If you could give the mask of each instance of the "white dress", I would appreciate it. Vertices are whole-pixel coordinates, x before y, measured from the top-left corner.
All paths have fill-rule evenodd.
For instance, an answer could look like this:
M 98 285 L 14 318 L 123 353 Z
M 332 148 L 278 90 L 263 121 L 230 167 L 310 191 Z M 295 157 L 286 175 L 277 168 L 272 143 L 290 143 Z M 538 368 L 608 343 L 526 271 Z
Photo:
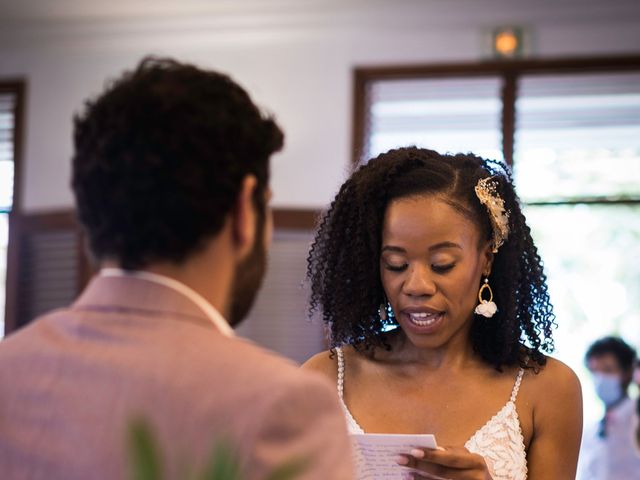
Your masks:
M 464 445 L 469 451 L 483 456 L 494 480 L 527 480 L 527 467 L 526 452 L 521 427 L 515 405 L 516 399 L 524 372 L 522 367 L 518 373 L 510 398 L 504 406 L 478 430 L 470 438 Z M 349 433 L 365 433 L 350 412 L 344 401 L 344 356 L 341 348 L 336 348 L 338 363 L 338 376 L 337 389 L 346 418 Z

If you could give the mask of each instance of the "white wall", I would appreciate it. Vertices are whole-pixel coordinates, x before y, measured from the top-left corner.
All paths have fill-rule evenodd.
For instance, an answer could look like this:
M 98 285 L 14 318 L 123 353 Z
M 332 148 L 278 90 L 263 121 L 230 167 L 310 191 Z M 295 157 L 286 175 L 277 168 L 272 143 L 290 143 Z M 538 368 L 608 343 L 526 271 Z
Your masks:
M 105 80 L 134 65 L 146 53 L 165 54 L 227 72 L 248 89 L 258 103 L 275 113 L 287 133 L 286 150 L 275 158 L 273 178 L 276 206 L 319 208 L 327 204 L 349 169 L 352 119 L 352 67 L 386 64 L 474 61 L 483 56 L 482 35 L 486 28 L 503 24 L 527 25 L 533 33 L 533 54 L 539 57 L 640 54 L 640 2 L 633 0 L 268 0 L 245 2 L 182 0 L 153 2 L 113 0 L 109 3 L 68 0 L 51 3 L 40 0 L 0 0 L 0 77 L 24 77 L 28 83 L 26 144 L 23 170 L 22 201 L 25 211 L 39 211 L 72 206 L 72 197 L 68 185 L 71 149 L 71 117 L 88 95 L 100 93 Z

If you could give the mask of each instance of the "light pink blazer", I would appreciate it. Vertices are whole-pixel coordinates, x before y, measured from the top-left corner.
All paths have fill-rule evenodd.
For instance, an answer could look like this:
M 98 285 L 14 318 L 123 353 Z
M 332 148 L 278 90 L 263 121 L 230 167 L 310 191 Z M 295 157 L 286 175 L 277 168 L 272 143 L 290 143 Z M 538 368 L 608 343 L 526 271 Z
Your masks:
M 217 440 L 226 439 L 236 447 L 248 480 L 261 480 L 277 466 L 294 458 L 310 458 L 309 468 L 300 480 L 352 479 L 351 457 L 345 422 L 333 387 L 320 377 L 301 371 L 293 364 L 244 340 L 223 336 L 191 300 L 165 286 L 134 278 L 96 277 L 72 307 L 50 313 L 0 342 L 0 478 L 5 479 L 89 480 L 129 478 L 125 444 L 127 427 L 132 418 L 144 418 L 153 428 L 165 461 L 165 478 L 181 478 L 182 465 L 199 472 Z

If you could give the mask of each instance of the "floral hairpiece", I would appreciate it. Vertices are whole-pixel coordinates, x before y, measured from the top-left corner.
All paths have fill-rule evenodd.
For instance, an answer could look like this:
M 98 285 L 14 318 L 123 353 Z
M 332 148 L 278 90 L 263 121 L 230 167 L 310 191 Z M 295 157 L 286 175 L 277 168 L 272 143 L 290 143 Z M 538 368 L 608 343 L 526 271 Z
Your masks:
M 498 193 L 497 186 L 497 181 L 495 176 L 484 178 L 479 180 L 475 187 L 475 193 L 479 200 L 487 209 L 490 219 L 493 231 L 493 253 L 497 253 L 498 249 L 505 241 L 508 237 L 509 233 L 509 213 L 505 208 L 504 201 Z

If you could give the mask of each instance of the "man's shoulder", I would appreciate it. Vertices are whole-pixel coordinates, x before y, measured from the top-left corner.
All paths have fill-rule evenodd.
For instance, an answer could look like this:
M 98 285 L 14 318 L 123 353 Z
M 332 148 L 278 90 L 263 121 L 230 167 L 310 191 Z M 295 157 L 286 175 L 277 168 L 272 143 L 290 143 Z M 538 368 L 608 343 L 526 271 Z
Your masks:
M 58 318 L 69 316 L 69 309 L 57 309 L 46 313 L 36 318 L 27 324 L 8 334 L 0 342 L 0 355 L 4 354 L 6 355 L 15 352 L 25 353 L 27 351 L 38 348 L 38 337 L 46 335 L 50 328 L 50 324 L 57 321 Z
M 139 389 L 152 388 L 160 382 L 176 401 L 187 391 L 204 400 L 208 398 L 212 403 L 249 402 L 251 398 L 260 397 L 265 403 L 278 396 L 302 389 L 316 391 L 321 397 L 332 394 L 334 389 L 328 380 L 318 373 L 301 370 L 295 362 L 241 337 L 227 337 L 210 324 L 173 318 L 109 317 L 99 313 L 62 310 L 43 316 L 0 342 L 0 369 L 12 377 L 13 365 L 20 364 L 22 368 L 40 374 L 61 375 L 79 366 L 97 368 L 102 372 L 110 372 L 109 381 L 113 383 L 124 382 L 135 374 Z M 47 366 L 55 363 L 59 367 L 52 372 Z
M 252 388 L 261 388 L 264 384 L 275 385 L 281 388 L 300 384 L 329 386 L 328 380 L 318 373 L 302 370 L 298 364 L 291 360 L 256 344 L 249 340 L 238 337 L 216 337 L 215 342 L 215 349 L 210 349 L 202 352 L 205 367 L 216 370 L 218 375 L 227 376 L 236 381 L 251 381 Z M 218 370 L 219 366 L 223 370 Z

